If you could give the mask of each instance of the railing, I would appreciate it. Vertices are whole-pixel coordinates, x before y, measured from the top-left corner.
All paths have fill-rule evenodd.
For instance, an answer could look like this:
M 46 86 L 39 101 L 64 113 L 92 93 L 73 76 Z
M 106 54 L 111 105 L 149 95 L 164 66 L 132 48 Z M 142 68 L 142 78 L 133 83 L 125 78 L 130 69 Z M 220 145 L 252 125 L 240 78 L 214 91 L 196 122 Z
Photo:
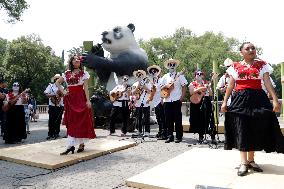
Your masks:
M 183 114 L 187 116 L 189 116 L 190 112 L 190 103 L 188 102 L 183 102 L 182 105 L 181 109 Z M 41 114 L 48 113 L 48 105 L 37 105 L 37 113 Z M 281 106 L 281 111 L 282 112 L 278 113 L 278 116 L 283 113 L 282 110 L 282 99 L 279 99 L 279 102 Z M 222 101 L 218 101 L 219 111 L 220 113 L 221 104 L 222 106 Z M 154 115 L 154 111 L 152 109 L 151 114 L 152 115 Z
M 189 116 L 190 112 L 190 103 L 188 102 L 184 102 L 182 103 L 182 107 L 181 109 L 183 114 L 187 116 Z M 281 107 L 280 111 L 282 112 L 278 113 L 277 114 L 278 117 L 283 114 L 282 109 L 282 99 L 279 99 L 279 102 Z M 222 101 L 218 101 L 219 112 L 220 112 L 221 104 L 222 106 Z M 212 100 L 212 104 L 214 103 Z M 221 112 L 220 114 L 222 114 Z M 271 102 L 272 104 L 272 101 Z
M 37 113 L 42 114 L 48 113 L 48 105 L 37 105 L 37 111 L 36 109 Z

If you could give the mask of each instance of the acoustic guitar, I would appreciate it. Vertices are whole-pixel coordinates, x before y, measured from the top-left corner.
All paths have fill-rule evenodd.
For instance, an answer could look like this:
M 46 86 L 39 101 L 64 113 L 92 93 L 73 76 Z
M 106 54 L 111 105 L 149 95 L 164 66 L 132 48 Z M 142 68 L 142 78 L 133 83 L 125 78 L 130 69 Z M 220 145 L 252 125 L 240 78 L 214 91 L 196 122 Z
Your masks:
M 117 91 L 111 94 L 110 96 L 110 100 L 113 102 L 117 100 L 118 98 L 122 97 L 123 93 L 126 92 L 129 88 L 129 86 L 128 86 L 122 91 Z
M 21 93 L 15 97 L 15 98 L 11 100 L 7 103 L 6 103 L 2 106 L 2 110 L 5 112 L 6 112 L 17 103 L 18 99 L 23 95 L 28 92 L 30 92 L 30 89 L 28 88 L 26 89 Z
M 161 97 L 163 98 L 167 98 L 169 97 L 171 92 L 174 88 L 174 83 L 175 83 L 181 74 L 182 76 L 185 72 L 185 69 L 182 69 L 182 71 L 178 73 L 173 81 L 167 86 L 165 86 L 165 87 L 161 89 Z
M 204 96 L 206 92 L 207 89 L 206 89 L 199 91 L 190 96 L 190 102 L 194 104 L 199 104 Z M 206 85 L 199 88 L 203 88 L 205 87 L 207 88 L 208 85 L 206 84 Z

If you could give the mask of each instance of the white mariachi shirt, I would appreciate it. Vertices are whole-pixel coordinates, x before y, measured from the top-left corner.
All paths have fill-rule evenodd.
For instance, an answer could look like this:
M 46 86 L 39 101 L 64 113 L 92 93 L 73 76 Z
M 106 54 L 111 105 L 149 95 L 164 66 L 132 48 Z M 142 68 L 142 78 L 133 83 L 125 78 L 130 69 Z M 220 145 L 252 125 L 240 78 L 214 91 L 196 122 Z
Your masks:
M 144 90 L 143 90 L 141 95 L 140 96 L 139 100 L 136 100 L 135 105 L 135 107 L 141 107 L 143 103 L 143 107 L 149 107 L 150 105 L 150 103 L 147 103 L 148 97 L 149 97 L 149 93 L 148 93 Z M 143 82 L 145 86 L 148 90 L 151 90 L 152 85 L 151 84 L 146 82 L 145 84 L 143 80 L 142 84 Z M 139 83 L 139 81 L 135 82 L 132 86 L 134 90 L 135 88 L 136 89 Z M 131 91 L 133 92 L 135 90 Z
M 110 95 L 112 93 L 114 93 L 118 91 L 126 91 L 124 92 L 123 92 L 122 96 L 117 99 L 117 100 L 113 102 L 113 106 L 120 107 L 122 107 L 122 102 L 118 102 L 121 100 L 129 100 L 128 92 L 127 91 L 125 87 L 126 86 L 122 84 L 118 84 L 120 85 L 117 85 L 114 89 L 110 91 Z
M 163 76 L 161 80 L 161 85 L 160 83 L 161 88 L 166 85 L 175 80 L 176 78 L 176 81 L 174 83 L 174 88 L 171 92 L 169 96 L 169 97 L 163 99 L 164 102 L 172 102 L 180 100 L 180 98 L 182 94 L 182 87 L 188 84 L 188 83 L 184 75 L 176 76 L 179 74 L 175 72 L 171 73 L 168 73 Z
M 58 90 L 58 88 L 55 84 L 51 84 L 51 82 L 47 87 L 45 91 L 43 92 L 46 94 L 52 95 L 56 95 Z M 56 106 L 64 106 L 63 101 L 63 97 L 62 97 L 58 105 Z M 55 106 L 54 102 L 53 104 L 50 98 L 49 99 L 49 105 L 54 106 Z
M 151 78 L 151 80 L 156 88 L 156 91 L 153 98 L 152 103 L 154 107 L 155 107 L 160 104 L 162 100 L 161 95 L 161 88 L 160 84 L 161 82 L 161 78 L 154 77 L 156 78 Z
M 220 90 L 221 89 L 225 87 L 227 85 L 228 85 L 230 77 L 228 76 L 230 75 L 226 76 L 226 74 L 224 74 L 219 80 L 216 88 Z

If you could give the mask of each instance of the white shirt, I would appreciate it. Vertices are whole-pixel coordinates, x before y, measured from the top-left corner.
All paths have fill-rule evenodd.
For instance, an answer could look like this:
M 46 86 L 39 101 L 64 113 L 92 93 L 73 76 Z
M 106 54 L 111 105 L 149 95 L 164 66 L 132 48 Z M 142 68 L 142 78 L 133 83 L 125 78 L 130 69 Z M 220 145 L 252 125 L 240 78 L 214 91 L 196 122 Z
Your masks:
M 151 78 L 151 82 L 152 80 L 155 87 L 156 87 L 156 91 L 153 98 L 152 103 L 154 106 L 155 107 L 160 103 L 162 99 L 161 96 L 161 85 L 160 87 L 161 82 L 161 78 Z
M 126 90 L 125 85 L 121 84 L 117 85 L 114 89 L 110 91 L 110 95 L 112 93 L 114 93 L 118 91 L 124 91 L 126 92 L 123 92 L 121 97 L 120 97 L 115 101 L 113 102 L 113 106 L 120 107 L 122 107 L 122 102 L 117 101 L 120 100 L 129 100 L 128 92 L 127 91 L 124 90 Z
M 230 77 L 228 76 L 226 77 L 225 73 L 219 80 L 217 85 L 217 89 L 219 89 L 223 88 L 227 85 L 228 85 Z
M 46 94 L 52 95 L 56 95 L 58 90 L 58 88 L 55 84 L 51 84 L 51 82 L 47 87 L 44 92 Z M 59 104 L 56 106 L 64 106 L 63 101 L 63 97 L 62 97 Z M 54 102 L 53 104 L 50 98 L 49 99 L 49 105 L 54 106 L 55 106 Z
M 175 72 L 171 73 L 168 73 L 163 76 L 161 80 L 161 85 L 160 83 L 161 88 L 166 85 L 175 80 L 174 84 L 174 88 L 171 92 L 169 96 L 169 97 L 163 99 L 164 102 L 172 102 L 180 100 L 182 93 L 182 87 L 188 84 L 187 80 L 186 79 L 183 75 L 177 76 L 179 75 Z
M 135 105 L 135 107 L 141 107 L 141 106 L 143 102 L 143 107 L 149 107 L 150 105 L 150 103 L 146 103 L 148 99 L 149 95 L 149 93 L 148 93 L 144 90 L 142 90 L 142 94 L 140 96 L 139 100 L 136 100 Z M 147 89 L 150 90 L 151 90 L 152 85 L 150 83 L 146 83 L 144 84 Z M 136 82 L 132 85 L 134 89 L 136 89 L 139 83 L 138 81 Z

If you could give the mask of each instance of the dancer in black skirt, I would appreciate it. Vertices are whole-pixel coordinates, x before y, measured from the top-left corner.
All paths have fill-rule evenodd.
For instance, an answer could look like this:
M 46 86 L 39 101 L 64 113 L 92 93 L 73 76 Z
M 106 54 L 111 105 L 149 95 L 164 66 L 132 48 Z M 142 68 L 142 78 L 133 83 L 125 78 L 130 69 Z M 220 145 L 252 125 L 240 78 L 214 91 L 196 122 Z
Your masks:
M 240 50 L 243 60 L 239 62 L 234 62 L 232 66 L 226 72 L 231 76 L 221 109 L 225 114 L 225 149 L 228 150 L 235 148 L 240 151 L 241 164 L 237 173 L 239 176 L 243 176 L 247 174 L 249 169 L 259 172 L 264 171 L 254 162 L 254 151 L 259 151 L 284 153 L 284 138 L 281 132 L 278 120 L 276 116 L 275 112 L 279 112 L 280 108 L 277 97 L 274 90 L 269 77 L 273 70 L 271 66 L 264 61 L 256 59 L 256 48 L 251 42 L 246 42 L 241 45 Z M 271 95 L 273 100 L 271 104 L 266 94 L 261 87 L 261 81 L 262 79 L 267 90 Z M 227 107 L 227 101 L 234 87 L 235 89 L 230 106 Z

